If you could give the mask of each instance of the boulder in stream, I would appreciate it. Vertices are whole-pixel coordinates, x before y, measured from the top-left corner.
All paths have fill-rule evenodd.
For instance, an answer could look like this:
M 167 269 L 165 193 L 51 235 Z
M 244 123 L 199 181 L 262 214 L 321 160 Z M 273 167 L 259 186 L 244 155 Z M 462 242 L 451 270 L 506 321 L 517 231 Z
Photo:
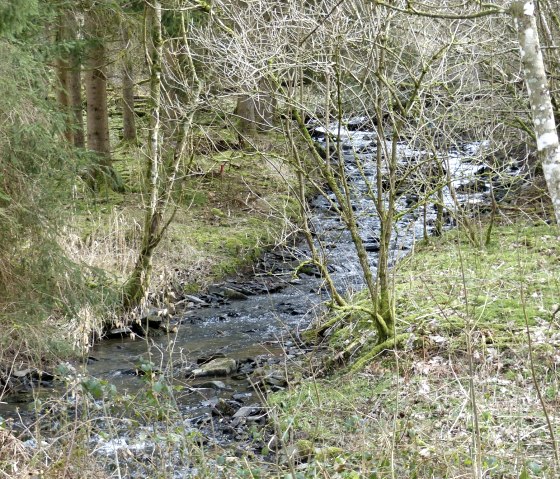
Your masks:
M 226 376 L 227 376 L 235 372 L 237 368 L 237 363 L 235 359 L 229 358 L 216 358 L 196 369 L 191 372 L 194 377 Z

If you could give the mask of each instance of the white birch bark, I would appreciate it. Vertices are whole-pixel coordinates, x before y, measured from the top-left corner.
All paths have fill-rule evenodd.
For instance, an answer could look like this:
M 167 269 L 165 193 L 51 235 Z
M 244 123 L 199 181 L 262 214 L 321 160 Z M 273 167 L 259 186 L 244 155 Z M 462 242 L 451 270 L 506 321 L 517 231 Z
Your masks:
M 560 147 L 546 75 L 544 63 L 539 41 L 534 1 L 530 0 L 512 2 L 510 10 L 518 33 L 518 39 L 520 47 L 520 54 L 531 108 L 533 123 L 537 141 L 537 147 L 539 159 L 542 163 L 545 178 L 553 206 L 557 222 L 560 226 Z

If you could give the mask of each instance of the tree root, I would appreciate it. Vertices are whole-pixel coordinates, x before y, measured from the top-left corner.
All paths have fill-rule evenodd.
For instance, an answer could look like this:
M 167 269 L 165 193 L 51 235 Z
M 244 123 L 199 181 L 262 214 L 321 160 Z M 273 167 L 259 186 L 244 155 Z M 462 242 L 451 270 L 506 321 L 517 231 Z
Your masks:
M 352 372 L 356 372 L 362 369 L 377 356 L 385 350 L 395 348 L 397 345 L 402 343 L 410 337 L 411 333 L 403 333 L 396 336 L 392 337 L 381 343 L 373 347 L 368 353 L 363 356 L 352 365 L 351 370 Z

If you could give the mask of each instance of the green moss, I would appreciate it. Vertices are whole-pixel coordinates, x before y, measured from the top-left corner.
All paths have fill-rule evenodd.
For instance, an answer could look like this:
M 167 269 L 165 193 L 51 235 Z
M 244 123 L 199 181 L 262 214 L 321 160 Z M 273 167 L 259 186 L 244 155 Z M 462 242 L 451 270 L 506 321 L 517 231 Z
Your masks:
M 557 300 L 560 283 L 556 273 L 560 256 L 555 227 L 546 225 L 532 226 L 496 226 L 492 245 L 486 249 L 473 248 L 458 231 L 450 232 L 434 244 L 422 247 L 413 255 L 402 262 L 398 269 L 396 285 L 398 301 L 398 313 L 413 322 L 415 315 L 432 315 L 442 319 L 442 325 L 463 318 L 454 325 L 459 327 L 466 317 L 480 327 L 501 330 L 505 327 L 518 328 L 525 326 L 525 311 L 531 325 L 539 318 L 545 319 L 549 316 L 552 306 Z M 442 308 L 446 309 L 447 322 L 443 320 L 441 313 Z M 423 290 L 422 296 L 416 293 Z

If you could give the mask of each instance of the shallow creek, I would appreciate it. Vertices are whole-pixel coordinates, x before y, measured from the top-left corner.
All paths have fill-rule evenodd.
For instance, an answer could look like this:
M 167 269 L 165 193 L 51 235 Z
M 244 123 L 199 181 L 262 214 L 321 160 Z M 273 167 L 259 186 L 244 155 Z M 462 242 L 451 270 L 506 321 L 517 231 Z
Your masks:
M 267 254 L 255 267 L 255 275 L 250 278 L 239 278 L 211 288 L 209 292 L 185 303 L 189 306 L 171 319 L 177 323 L 177 334 L 150 336 L 146 340 L 126 338 L 109 339 L 95 345 L 83 373 L 113 383 L 120 394 L 128 390 L 132 395 L 146 387 L 145 378 L 137 374 L 140 362 L 152 361 L 156 368 L 173 373 L 175 383 L 187 386 L 177 397 L 180 408 L 192 427 L 201 428 L 212 414 L 219 398 L 236 401 L 238 405 L 253 405 L 260 402 L 251 385 L 250 375 L 257 368 L 281 363 L 282 370 L 298 360 L 307 350 L 298 340 L 298 332 L 308 326 L 322 310 L 322 304 L 329 299 L 320 277 L 311 269 L 294 280 L 292 273 L 299 263 L 309 258 L 308 246 L 303 243 L 297 247 Z M 377 259 L 375 243 L 379 225 L 373 202 L 367 195 L 366 179 L 375 185 L 375 136 L 372 132 L 341 129 L 341 138 L 347 174 L 353 189 L 353 204 L 362 236 L 368 246 L 370 264 L 375 267 Z M 324 197 L 318 197 L 312 201 L 313 213 L 311 221 L 315 235 L 327 252 L 329 265 L 334 281 L 343 293 L 362 289 L 362 275 L 349 234 Z M 466 143 L 446 153 L 449 172 L 461 203 L 480 203 L 490 186 L 490 178 L 480 175 L 487 167 L 480 159 L 484 145 L 480 143 Z M 423 238 L 424 209 L 418 208 L 400 219 L 393 235 L 391 263 L 410 251 L 416 240 Z M 48 397 L 61 392 L 60 387 L 48 383 L 41 391 L 36 388 L 3 398 L 4 404 L 0 404 L 0 417 L 11 417 L 17 422 L 33 415 L 33 398 L 44 394 Z M 226 377 L 190 379 L 187 371 L 215 356 L 236 359 L 238 366 L 237 372 Z M 398 144 L 400 163 L 409 165 L 426 155 L 403 142 Z M 226 299 L 223 288 L 231 288 L 244 295 L 245 299 Z M 426 207 L 426 224 L 433 225 L 435 221 L 435 210 L 431 204 Z M 414 202 L 413 194 L 399 199 L 399 207 L 404 210 Z M 444 194 L 446 203 L 451 204 L 451 195 L 446 187 Z M 363 176 L 357 166 L 355 154 L 363 164 Z M 475 190 L 461 187 L 474 182 L 478 183 Z M 322 142 L 320 129 L 316 129 L 317 141 Z M 231 439 L 236 440 L 237 434 L 234 430 Z

